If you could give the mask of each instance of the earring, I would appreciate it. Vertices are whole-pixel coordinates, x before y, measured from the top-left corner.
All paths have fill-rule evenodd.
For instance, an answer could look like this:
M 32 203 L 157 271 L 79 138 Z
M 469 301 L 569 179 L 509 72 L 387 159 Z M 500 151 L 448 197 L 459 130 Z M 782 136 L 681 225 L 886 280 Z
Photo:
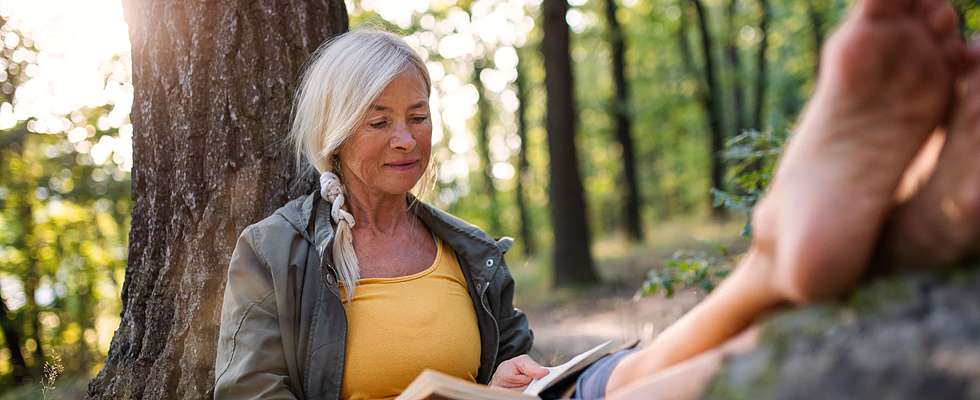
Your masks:
M 331 158 L 331 168 L 335 174 L 339 177 L 340 177 L 341 173 L 340 163 L 340 159 L 339 155 L 334 154 Z

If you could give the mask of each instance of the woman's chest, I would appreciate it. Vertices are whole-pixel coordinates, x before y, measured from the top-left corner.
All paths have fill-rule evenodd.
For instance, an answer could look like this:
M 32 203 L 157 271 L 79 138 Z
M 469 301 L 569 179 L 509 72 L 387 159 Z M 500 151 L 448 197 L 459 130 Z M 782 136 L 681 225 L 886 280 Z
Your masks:
M 436 249 L 430 238 L 421 241 L 401 240 L 387 240 L 375 238 L 371 240 L 364 240 L 360 243 L 355 242 L 355 250 L 357 255 L 361 278 L 392 278 L 416 274 L 429 268 L 435 261 L 437 253 Z

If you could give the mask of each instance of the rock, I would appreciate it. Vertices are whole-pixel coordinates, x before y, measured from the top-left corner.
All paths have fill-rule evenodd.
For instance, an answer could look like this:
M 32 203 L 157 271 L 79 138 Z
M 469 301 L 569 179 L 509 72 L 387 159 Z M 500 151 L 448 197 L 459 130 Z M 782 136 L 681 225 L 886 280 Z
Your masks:
M 891 277 L 873 282 L 841 300 L 786 312 L 764 322 L 759 346 L 751 352 L 731 357 L 710 385 L 705 398 L 716 399 L 980 399 L 980 268 L 970 267 L 960 269 Z

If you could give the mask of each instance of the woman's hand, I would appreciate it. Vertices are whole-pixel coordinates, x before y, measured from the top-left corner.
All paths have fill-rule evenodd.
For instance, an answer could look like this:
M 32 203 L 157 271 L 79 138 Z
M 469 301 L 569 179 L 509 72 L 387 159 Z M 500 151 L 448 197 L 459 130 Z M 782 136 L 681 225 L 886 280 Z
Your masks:
M 527 355 L 521 355 L 505 361 L 499 365 L 492 378 L 489 386 L 494 387 L 498 387 L 513 390 L 522 390 L 534 379 L 541 378 L 548 375 L 549 371 L 541 366 Z

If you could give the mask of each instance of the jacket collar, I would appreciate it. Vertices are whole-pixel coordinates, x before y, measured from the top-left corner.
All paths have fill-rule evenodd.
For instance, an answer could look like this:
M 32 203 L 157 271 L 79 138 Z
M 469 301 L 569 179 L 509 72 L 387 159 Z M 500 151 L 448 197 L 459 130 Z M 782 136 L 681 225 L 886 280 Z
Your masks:
M 479 228 L 460 219 L 444 211 L 440 210 L 412 197 L 410 201 L 412 210 L 435 235 L 448 244 L 464 262 L 478 282 L 488 282 L 502 262 L 503 254 L 510 246 L 512 239 L 506 238 L 496 241 Z
M 451 247 L 466 265 L 474 277 L 481 282 L 488 282 L 502 262 L 503 253 L 509 249 L 512 241 L 509 237 L 495 240 L 477 227 L 417 199 L 409 194 L 410 210 L 418 216 L 434 234 Z M 330 260 L 329 254 L 333 237 L 333 227 L 330 216 L 330 206 L 320 197 L 318 190 L 291 202 L 277 211 L 297 231 L 310 243 L 314 245 L 324 260 Z

